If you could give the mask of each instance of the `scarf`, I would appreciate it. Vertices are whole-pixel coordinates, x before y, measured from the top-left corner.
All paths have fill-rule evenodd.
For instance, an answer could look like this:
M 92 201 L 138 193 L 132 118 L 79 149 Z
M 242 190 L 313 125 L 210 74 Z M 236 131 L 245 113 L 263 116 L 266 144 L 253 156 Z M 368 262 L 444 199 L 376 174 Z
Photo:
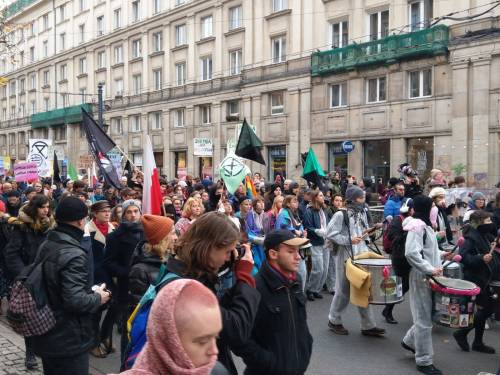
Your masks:
M 269 265 L 272 270 L 276 272 L 279 276 L 287 282 L 291 284 L 297 280 L 297 274 L 295 273 L 286 273 L 274 265 L 269 262 L 268 263 Z
M 263 218 L 265 213 L 263 212 L 260 213 L 262 214 L 259 214 L 253 210 L 252 209 L 252 214 L 256 228 L 260 231 L 258 232 L 262 232 L 263 228 Z
M 97 229 L 105 236 L 109 235 L 108 234 L 109 228 L 109 223 L 107 222 L 103 222 L 105 223 L 98 222 L 96 218 L 94 218 L 93 221 Z

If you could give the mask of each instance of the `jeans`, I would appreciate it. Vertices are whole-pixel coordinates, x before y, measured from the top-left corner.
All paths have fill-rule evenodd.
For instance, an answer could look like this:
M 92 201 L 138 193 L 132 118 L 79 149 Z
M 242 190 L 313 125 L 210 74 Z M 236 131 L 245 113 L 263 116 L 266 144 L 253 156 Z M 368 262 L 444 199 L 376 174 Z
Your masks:
M 56 358 L 52 357 L 42 357 L 43 370 L 45 375 L 59 375 L 63 374 L 80 375 L 89 375 L 89 354 L 86 350 L 84 353 L 69 357 Z

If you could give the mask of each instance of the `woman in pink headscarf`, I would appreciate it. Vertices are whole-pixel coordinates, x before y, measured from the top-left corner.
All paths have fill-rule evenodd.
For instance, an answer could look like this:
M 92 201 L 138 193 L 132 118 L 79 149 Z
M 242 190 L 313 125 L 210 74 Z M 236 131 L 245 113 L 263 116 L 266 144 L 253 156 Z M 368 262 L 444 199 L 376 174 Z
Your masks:
M 171 282 L 161 289 L 152 306 L 148 320 L 147 329 L 147 342 L 136 360 L 133 368 L 120 374 L 133 375 L 221 375 L 228 373 L 220 364 L 216 363 L 218 352 L 216 340 L 222 328 L 222 320 L 218 302 L 214 294 L 200 282 L 189 279 L 180 279 Z

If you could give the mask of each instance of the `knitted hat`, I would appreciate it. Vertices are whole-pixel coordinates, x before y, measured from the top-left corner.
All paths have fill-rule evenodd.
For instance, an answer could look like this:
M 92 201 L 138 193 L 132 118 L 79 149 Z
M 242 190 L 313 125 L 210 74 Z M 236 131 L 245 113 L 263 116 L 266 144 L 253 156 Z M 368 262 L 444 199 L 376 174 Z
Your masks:
M 429 197 L 433 199 L 439 196 L 445 196 L 445 189 L 441 187 L 436 187 L 432 189 L 429 194 Z
M 143 225 L 145 235 L 148 242 L 153 245 L 157 244 L 163 240 L 171 231 L 175 222 L 169 218 L 155 215 L 146 214 L 142 216 L 141 221 Z
M 365 192 L 359 187 L 356 185 L 349 185 L 346 191 L 345 195 L 346 201 L 350 202 L 354 202 L 356 199 L 364 197 Z
M 471 198 L 471 201 L 475 201 L 479 199 L 486 200 L 486 197 L 482 192 L 478 191 L 474 193 L 473 194 Z
M 90 210 L 91 208 L 91 212 L 97 213 L 107 208 L 110 208 L 111 207 L 108 201 L 106 200 L 100 200 L 91 205 Z
M 66 222 L 77 221 L 82 219 L 88 216 L 88 209 L 85 203 L 81 200 L 73 196 L 67 196 L 61 200 L 55 212 L 55 217 L 57 221 L 62 222 Z
M 127 209 L 131 206 L 136 206 L 139 210 L 141 213 L 141 202 L 137 200 L 133 199 L 131 199 L 124 201 L 122 204 L 122 216 L 124 215 Z

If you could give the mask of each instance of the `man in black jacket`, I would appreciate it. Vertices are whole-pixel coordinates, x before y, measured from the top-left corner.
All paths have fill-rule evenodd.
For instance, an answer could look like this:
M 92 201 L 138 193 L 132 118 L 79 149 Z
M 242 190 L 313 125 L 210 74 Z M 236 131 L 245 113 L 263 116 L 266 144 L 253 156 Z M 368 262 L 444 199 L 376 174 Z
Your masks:
M 310 361 L 313 339 L 308 329 L 305 304 L 306 299 L 302 291 L 300 277 L 297 272 L 301 258 L 299 251 L 299 247 L 309 242 L 306 238 L 297 238 L 292 232 L 285 230 L 276 230 L 269 232 L 266 236 L 264 244 L 267 258 L 256 276 L 256 286 L 261 295 L 261 299 L 254 326 L 250 339 L 241 347 L 234 349 L 235 354 L 241 356 L 247 366 L 245 375 L 257 374 L 262 375 L 270 374 L 291 375 L 304 374 Z
M 42 358 L 44 374 L 49 375 L 69 374 L 74 375 L 89 375 L 89 349 L 94 345 L 93 319 L 91 315 L 110 299 L 110 295 L 104 284 L 92 289 L 88 255 L 84 248 L 80 244 L 84 233 L 83 229 L 88 212 L 86 205 L 76 197 L 69 196 L 61 200 L 56 211 L 57 228 L 49 233 L 47 239 L 40 248 L 38 257 L 47 257 L 43 264 L 43 276 L 47 291 L 48 303 L 56 318 L 56 325 L 46 334 L 33 337 L 34 352 Z

